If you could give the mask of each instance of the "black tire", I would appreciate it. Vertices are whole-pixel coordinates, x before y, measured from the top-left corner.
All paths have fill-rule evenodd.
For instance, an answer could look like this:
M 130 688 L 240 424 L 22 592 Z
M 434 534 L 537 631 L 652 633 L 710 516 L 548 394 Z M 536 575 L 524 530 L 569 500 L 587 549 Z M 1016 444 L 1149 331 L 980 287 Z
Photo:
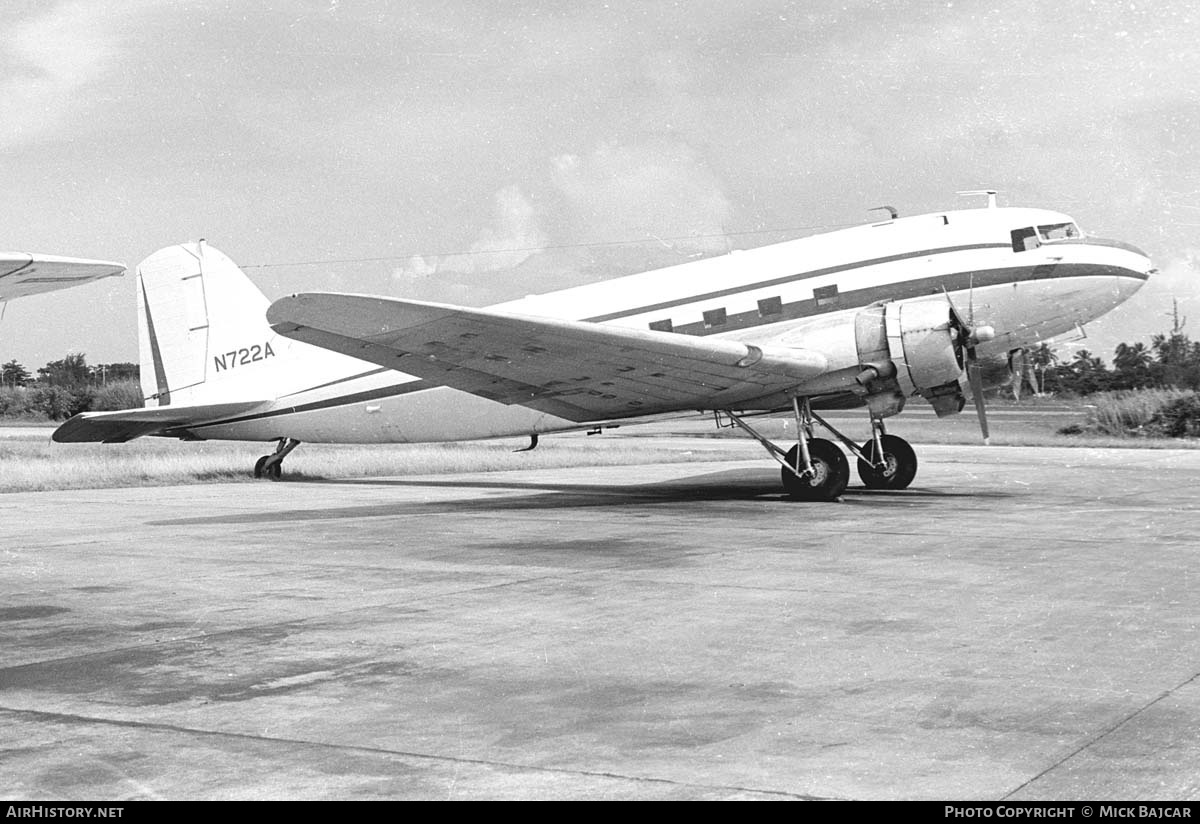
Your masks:
M 255 478 L 260 478 L 264 477 L 264 467 L 270 456 L 262 456 L 257 461 L 254 467 L 253 474 Z
M 276 481 L 281 478 L 282 468 L 282 461 L 278 461 L 265 467 L 265 475 L 271 480 Z
M 810 458 L 815 474 L 810 477 L 800 478 L 787 467 L 781 467 L 781 478 L 785 490 L 792 499 L 810 501 L 831 501 L 839 497 L 845 490 L 849 480 L 849 465 L 844 452 L 833 442 L 823 439 L 810 439 L 808 445 Z M 791 467 L 796 465 L 799 448 L 798 443 L 785 456 Z
M 913 482 L 919 465 L 914 450 L 904 439 L 891 435 L 882 435 L 881 440 L 883 451 L 883 459 L 886 465 L 882 470 L 875 467 L 869 462 L 860 458 L 857 463 L 858 473 L 865 486 L 872 489 L 905 489 Z M 862 452 L 871 460 L 875 460 L 875 445 L 872 439 L 862 445 Z

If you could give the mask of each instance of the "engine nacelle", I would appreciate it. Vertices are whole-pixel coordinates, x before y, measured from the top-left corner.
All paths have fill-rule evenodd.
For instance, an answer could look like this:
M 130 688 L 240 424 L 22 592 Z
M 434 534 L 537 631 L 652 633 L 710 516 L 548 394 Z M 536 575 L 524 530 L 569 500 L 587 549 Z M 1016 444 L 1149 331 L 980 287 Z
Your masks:
M 855 317 L 855 335 L 860 363 L 865 370 L 859 381 L 867 391 L 866 399 L 872 411 L 879 415 L 895 414 L 903 404 L 903 398 L 919 393 L 931 403 L 939 417 L 960 412 L 966 401 L 960 384 L 964 373 L 964 355 L 958 326 L 948 302 L 936 301 L 872 304 Z M 902 398 L 897 405 L 896 394 Z

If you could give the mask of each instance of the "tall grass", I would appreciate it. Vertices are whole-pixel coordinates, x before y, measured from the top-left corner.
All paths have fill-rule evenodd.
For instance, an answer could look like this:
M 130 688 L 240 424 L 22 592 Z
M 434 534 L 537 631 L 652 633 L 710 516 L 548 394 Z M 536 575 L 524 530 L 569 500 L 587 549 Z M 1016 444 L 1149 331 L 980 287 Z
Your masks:
M 542 443 L 532 452 L 513 452 L 525 444 L 514 440 L 441 444 L 359 445 L 304 444 L 284 462 L 284 480 L 379 477 L 551 468 L 601 466 L 756 458 L 761 454 L 753 442 L 705 443 L 693 446 L 649 445 L 636 439 L 595 441 L 568 436 Z M 7 492 L 250 481 L 255 458 L 272 450 L 273 444 L 230 442 L 183 443 L 146 438 L 125 444 L 52 444 L 42 438 L 24 437 L 0 439 L 0 493 Z
M 1159 412 L 1174 402 L 1193 393 L 1176 389 L 1144 389 L 1098 393 L 1087 397 L 1088 406 L 1086 422 L 1083 427 L 1084 431 L 1094 432 L 1117 437 L 1135 437 L 1161 434 L 1147 430 L 1147 426 Z

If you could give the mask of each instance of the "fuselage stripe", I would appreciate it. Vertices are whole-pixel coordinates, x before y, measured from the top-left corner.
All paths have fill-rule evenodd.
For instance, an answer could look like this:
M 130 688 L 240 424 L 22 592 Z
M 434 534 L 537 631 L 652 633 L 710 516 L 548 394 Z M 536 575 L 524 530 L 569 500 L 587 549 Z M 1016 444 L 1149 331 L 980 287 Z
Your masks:
M 674 326 L 672 331 L 697 336 L 704 336 L 740 330 L 778 322 L 861 308 L 880 301 L 909 300 L 927 296 L 1022 282 L 1092 276 L 1113 277 L 1123 276 L 1144 280 L 1148 277 L 1133 270 L 1090 264 L 1049 264 L 1037 266 L 964 272 L 928 277 L 840 292 L 834 298 L 821 300 L 813 298 L 782 304 L 780 313 L 762 317 L 757 310 L 726 314 L 725 323 L 719 326 L 707 326 L 702 319 Z
M 276 417 L 283 415 L 295 414 L 374 400 L 383 399 L 439 387 L 442 385 L 419 379 L 414 379 L 406 382 L 312 402 L 243 416 L 164 430 L 164 434 L 171 435 L 180 432 Z
M 852 262 L 725 289 L 693 296 L 582 319 L 591 322 L 602 322 L 728 296 L 750 291 L 866 267 L 909 259 L 963 251 L 1002 248 L 1011 248 L 1010 244 L 998 243 L 983 243 L 930 249 Z
M 385 367 L 379 367 L 379 368 L 330 381 L 326 383 L 289 393 L 281 397 L 280 399 L 302 394 L 335 385 L 391 371 Z
M 702 336 L 745 329 L 832 312 L 858 309 L 883 300 L 905 300 L 940 294 L 1021 282 L 1095 276 L 1148 280 L 1147 274 L 1115 266 L 1097 266 L 1093 264 L 1038 264 L 1040 265 L 955 273 L 869 287 L 839 293 L 835 303 L 820 305 L 812 298 L 782 305 L 782 313 L 761 317 L 756 311 L 728 314 L 725 326 L 708 328 L 700 321 L 675 327 L 674 333 Z M 443 387 L 434 381 L 415 378 L 406 382 L 254 414 L 165 430 L 163 434 L 170 435 L 213 427 L 326 409 L 398 396 Z M 284 397 L 300 395 L 348 380 L 382 373 L 390 370 L 382 368 L 292 393 Z M 672 305 L 683 305 L 700 300 L 703 296 L 673 302 Z M 644 309 L 628 310 L 628 315 L 640 314 Z

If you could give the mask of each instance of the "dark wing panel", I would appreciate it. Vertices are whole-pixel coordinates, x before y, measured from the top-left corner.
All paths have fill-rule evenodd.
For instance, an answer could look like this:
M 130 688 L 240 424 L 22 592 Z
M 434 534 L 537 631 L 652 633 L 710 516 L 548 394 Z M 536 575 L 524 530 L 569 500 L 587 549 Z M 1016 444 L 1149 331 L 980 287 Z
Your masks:
M 172 407 L 150 407 L 110 412 L 82 413 L 71 418 L 58 427 L 51 436 L 55 442 L 66 443 L 95 442 L 119 443 L 148 435 L 163 434 L 175 429 L 183 429 L 229 416 L 241 414 L 267 405 L 268 401 L 256 401 Z
M 684 335 L 387 298 L 332 294 L 301 294 L 279 300 L 268 309 L 268 320 L 279 334 L 414 375 L 505 404 L 518 404 L 577 422 L 691 409 L 723 408 L 775 393 L 825 372 L 827 360 L 819 353 L 796 349 L 765 349 L 733 341 Z

